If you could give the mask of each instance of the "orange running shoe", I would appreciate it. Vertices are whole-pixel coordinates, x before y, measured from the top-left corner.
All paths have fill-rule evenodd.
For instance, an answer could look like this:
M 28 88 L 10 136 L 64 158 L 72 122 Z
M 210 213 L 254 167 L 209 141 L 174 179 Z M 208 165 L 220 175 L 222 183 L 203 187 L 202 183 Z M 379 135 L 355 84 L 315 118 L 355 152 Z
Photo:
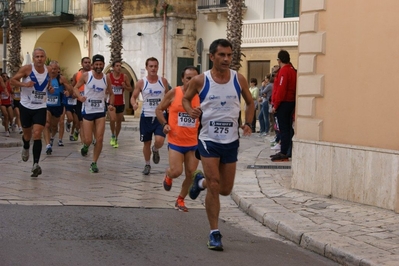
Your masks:
M 188 208 L 185 206 L 184 199 L 177 199 L 175 205 L 175 209 L 180 210 L 178 211 L 188 212 Z
M 166 191 L 170 191 L 172 186 L 172 181 L 174 181 L 165 174 L 165 177 L 163 182 L 163 186 Z

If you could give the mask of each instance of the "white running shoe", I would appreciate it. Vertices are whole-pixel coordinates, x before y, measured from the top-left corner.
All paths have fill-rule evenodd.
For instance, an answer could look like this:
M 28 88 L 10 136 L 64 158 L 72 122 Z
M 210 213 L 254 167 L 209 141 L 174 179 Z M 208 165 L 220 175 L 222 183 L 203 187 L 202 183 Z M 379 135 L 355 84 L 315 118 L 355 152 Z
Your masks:
M 271 150 L 281 150 L 281 146 L 278 142 L 275 146 L 271 147 Z

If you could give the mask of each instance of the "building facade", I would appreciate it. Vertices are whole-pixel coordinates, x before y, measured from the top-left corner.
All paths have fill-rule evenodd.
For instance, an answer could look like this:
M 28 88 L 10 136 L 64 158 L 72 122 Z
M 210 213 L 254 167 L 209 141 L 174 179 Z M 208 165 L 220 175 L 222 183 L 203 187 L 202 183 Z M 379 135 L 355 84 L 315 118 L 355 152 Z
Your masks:
M 351 201 L 380 207 L 399 212 L 399 165 L 398 140 L 399 127 L 397 121 L 399 110 L 397 102 L 398 92 L 396 87 L 399 67 L 396 57 L 399 39 L 396 33 L 396 11 L 399 7 L 399 2 L 394 0 L 386 0 L 383 5 L 378 0 L 369 0 L 366 5 L 362 0 L 314 0 L 301 2 L 297 99 L 295 136 L 292 156 L 293 178 L 292 187 L 298 189 Z

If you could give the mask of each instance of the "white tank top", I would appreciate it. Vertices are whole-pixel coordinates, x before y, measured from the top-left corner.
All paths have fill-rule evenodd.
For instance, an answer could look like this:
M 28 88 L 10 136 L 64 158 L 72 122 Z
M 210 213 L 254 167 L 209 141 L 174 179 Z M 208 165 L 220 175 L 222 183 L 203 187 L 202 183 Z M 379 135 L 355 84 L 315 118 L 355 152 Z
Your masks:
M 100 113 L 105 112 L 105 94 L 107 87 L 106 77 L 103 73 L 103 77 L 100 79 L 96 79 L 93 75 L 92 71 L 88 71 L 88 81 L 85 85 L 84 90 L 84 96 L 86 97 L 86 101 L 82 105 L 82 113 L 85 114 Z
M 204 72 L 204 85 L 199 94 L 202 113 L 200 123 L 201 121 L 201 128 L 199 138 L 201 140 L 211 141 L 224 144 L 231 143 L 238 139 L 239 135 L 238 130 L 239 125 L 238 123 L 240 108 L 240 103 L 241 87 L 239 83 L 236 71 L 230 70 L 230 80 L 224 84 L 219 84 L 214 81 L 211 76 L 210 70 Z
M 158 77 L 158 79 L 156 83 L 149 83 L 149 82 L 146 77 L 144 79 L 143 77 L 144 85 L 144 86 L 141 93 L 143 97 L 142 116 L 147 117 L 156 117 L 155 111 L 158 105 L 161 101 L 165 94 L 165 88 L 160 77 Z
M 27 82 L 31 81 L 31 80 L 35 82 L 35 85 L 31 87 L 21 87 L 21 97 L 20 101 L 21 105 L 29 109 L 35 110 L 37 109 L 46 108 L 47 98 L 47 91 L 49 80 L 48 71 L 46 65 L 44 68 L 45 72 L 41 74 L 37 72 L 32 62 L 32 71 L 28 77 L 23 78 L 22 82 Z

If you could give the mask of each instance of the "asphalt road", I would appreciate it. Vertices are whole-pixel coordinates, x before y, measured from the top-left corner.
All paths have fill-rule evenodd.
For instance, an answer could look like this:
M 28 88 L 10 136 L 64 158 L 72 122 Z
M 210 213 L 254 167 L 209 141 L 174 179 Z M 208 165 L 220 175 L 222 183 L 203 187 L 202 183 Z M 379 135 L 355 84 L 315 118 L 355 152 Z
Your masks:
M 98 266 L 105 265 L 231 265 L 296 265 L 338 265 L 333 262 L 316 254 L 291 244 L 264 237 L 258 237 L 240 229 L 227 222 L 221 222 L 220 226 L 225 250 L 221 252 L 207 250 L 206 244 L 209 231 L 205 210 L 191 210 L 187 213 L 179 212 L 172 209 L 151 209 L 129 208 L 41 206 L 0 205 L 0 266 L 39 265 L 94 265 Z

